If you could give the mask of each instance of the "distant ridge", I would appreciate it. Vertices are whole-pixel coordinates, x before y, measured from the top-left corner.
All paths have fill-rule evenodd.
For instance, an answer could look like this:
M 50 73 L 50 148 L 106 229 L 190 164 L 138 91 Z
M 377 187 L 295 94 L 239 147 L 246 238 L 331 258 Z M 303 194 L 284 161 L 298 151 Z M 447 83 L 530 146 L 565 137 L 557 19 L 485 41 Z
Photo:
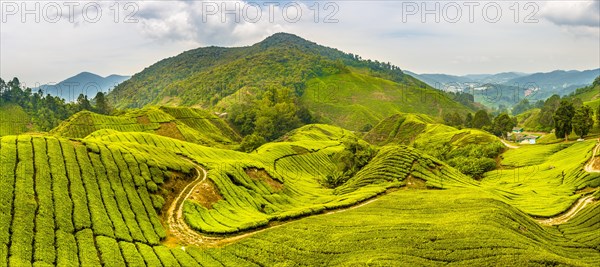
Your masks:
M 426 83 L 431 86 L 444 91 L 461 91 L 468 92 L 474 95 L 475 101 L 489 107 L 497 108 L 501 105 L 506 107 L 510 107 L 516 104 L 526 97 L 531 103 L 540 100 L 544 100 L 555 94 L 563 96 L 573 93 L 576 89 L 590 85 L 600 74 L 600 69 L 579 71 L 575 70 L 566 71 L 564 70 L 557 70 L 549 72 L 541 72 L 529 74 L 514 72 L 509 72 L 494 74 L 475 74 L 459 76 L 440 74 L 418 74 L 408 71 L 404 71 L 409 75 Z
M 125 76 L 113 74 L 106 77 L 102 77 L 96 74 L 89 72 L 82 72 L 55 84 L 47 84 L 31 89 L 35 91 L 42 90 L 44 94 L 48 94 L 62 98 L 68 102 L 75 101 L 80 94 L 85 94 L 88 98 L 92 98 L 99 92 L 108 92 L 124 81 L 130 78 L 130 76 Z
M 522 84 L 535 83 L 545 91 L 551 91 L 565 95 L 571 93 L 577 88 L 591 84 L 594 79 L 600 75 L 600 67 L 599 69 L 585 70 L 581 71 L 575 70 L 557 70 L 549 72 L 539 72 L 530 74 L 515 72 L 506 72 L 494 74 L 472 74 L 459 76 L 455 75 L 441 74 L 419 74 L 408 71 L 404 72 L 432 86 L 446 85 L 452 83 L 477 83 L 481 85 L 488 84 L 494 84 L 510 86 L 517 84 Z

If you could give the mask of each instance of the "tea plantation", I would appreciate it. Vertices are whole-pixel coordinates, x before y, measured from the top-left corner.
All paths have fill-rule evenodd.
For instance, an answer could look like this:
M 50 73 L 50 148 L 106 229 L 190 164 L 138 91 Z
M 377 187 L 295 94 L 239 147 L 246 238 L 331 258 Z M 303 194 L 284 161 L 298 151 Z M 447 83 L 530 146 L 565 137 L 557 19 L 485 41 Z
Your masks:
M 150 109 L 143 112 L 150 124 L 128 123 L 137 116 L 131 113 L 117 119 L 82 113 L 70 121 L 71 125 L 82 117 L 93 120 L 97 130 L 82 138 L 88 129 L 65 126 L 54 131 L 58 136 L 27 135 L 5 136 L 0 139 L 0 259 L 0 266 L 287 266 L 374 265 L 378 266 L 451 265 L 556 265 L 599 266 L 600 259 L 600 203 L 593 199 L 571 218 L 551 227 L 537 221 L 564 213 L 583 195 L 599 198 L 600 174 L 585 172 L 584 167 L 591 159 L 595 141 L 525 147 L 505 152 L 499 168 L 476 180 L 418 149 L 399 144 L 376 147 L 362 141 L 351 132 L 335 126 L 313 124 L 294 130 L 277 142 L 268 143 L 249 154 L 190 142 L 158 134 L 152 125 L 168 115 L 181 119 L 193 109 Z M 340 158 L 349 148 L 346 140 L 358 140 L 354 145 L 374 150 L 372 158 L 341 185 L 333 188 L 323 184 L 323 179 L 338 170 Z M 210 125 L 189 126 L 198 120 L 190 119 L 182 128 L 215 130 Z

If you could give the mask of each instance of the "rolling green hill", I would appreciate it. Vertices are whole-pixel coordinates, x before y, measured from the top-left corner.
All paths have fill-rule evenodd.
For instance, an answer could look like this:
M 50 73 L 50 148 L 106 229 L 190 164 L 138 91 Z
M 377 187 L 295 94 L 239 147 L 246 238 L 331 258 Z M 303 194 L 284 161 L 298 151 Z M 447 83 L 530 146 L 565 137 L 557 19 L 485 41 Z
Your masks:
M 537 108 L 534 108 L 517 115 L 516 118 L 517 116 L 518 125 L 522 127 L 527 130 L 535 130 L 540 128 L 541 127 L 539 123 L 541 109 Z
M 163 60 L 147 68 L 115 88 L 108 98 L 119 107 L 142 107 L 148 105 L 172 105 L 195 106 L 229 112 L 236 106 L 246 103 L 251 99 L 273 98 L 273 94 L 265 93 L 285 89 L 286 96 L 274 94 L 275 98 L 291 98 L 296 105 L 305 106 L 318 121 L 343 126 L 351 130 L 358 130 L 366 124 L 375 124 L 380 120 L 398 112 L 421 112 L 436 116 L 450 109 L 465 113 L 469 109 L 450 99 L 447 95 L 404 73 L 398 67 L 385 63 L 362 59 L 358 56 L 316 44 L 291 34 L 278 33 L 259 43 L 248 47 L 230 48 L 207 47 L 188 51 L 174 57 Z M 270 100 L 277 103 L 277 99 Z
M 130 111 L 124 114 L 117 116 L 107 116 L 87 111 L 79 112 L 55 128 L 49 133 L 59 136 L 75 138 L 83 138 L 98 130 L 107 129 L 123 132 L 147 132 L 195 143 L 209 145 L 230 145 L 240 141 L 240 136 L 228 126 L 228 124 L 215 115 L 205 110 L 190 108 L 162 107 L 149 107 L 143 109 Z
M 462 172 L 475 178 L 481 178 L 484 173 L 497 167 L 496 161 L 501 152 L 505 149 L 499 138 L 487 132 L 476 129 L 459 129 L 435 122 L 433 118 L 423 114 L 400 113 L 387 118 L 377 125 L 363 137 L 366 141 L 377 145 L 400 144 L 410 145 L 449 164 Z
M 147 132 L 120 132 L 104 128 L 78 141 L 58 137 L 21 135 L 0 137 L 0 259 L 0 266 L 52 266 L 56 265 L 107 266 L 141 265 L 158 266 L 270 266 L 278 264 L 311 266 L 361 264 L 390 265 L 561 265 L 594 266 L 600 263 L 599 214 L 598 202 L 592 202 L 568 222 L 555 226 L 544 226 L 530 216 L 554 216 L 563 212 L 580 197 L 600 186 L 600 174 L 584 172 L 584 166 L 591 157 L 595 142 L 589 141 L 570 144 L 530 146 L 508 151 L 501 163 L 506 169 L 487 173 L 482 181 L 475 181 L 442 162 L 410 147 L 399 145 L 382 146 L 372 159 L 347 182 L 336 189 L 324 187 L 318 179 L 336 170 L 335 156 L 349 149 L 343 142 L 346 138 L 356 138 L 352 132 L 333 126 L 316 124 L 305 126 L 287 134 L 281 141 L 266 144 L 250 154 L 200 145 Z
M 585 91 L 580 94 L 576 94 L 575 97 L 579 97 L 583 100 L 585 105 L 590 106 L 593 110 L 597 110 L 597 109 L 600 104 L 600 84 L 596 84 L 596 85 L 588 87 Z
M 33 126 L 31 118 L 20 106 L 12 104 L 0 104 L 0 136 L 14 135 L 26 132 L 31 131 Z
M 441 155 L 435 151 L 444 146 L 448 146 L 451 150 L 465 147 L 471 145 L 481 145 L 499 143 L 499 139 L 495 136 L 487 132 L 476 129 L 459 129 L 436 122 L 433 118 L 423 114 L 418 114 L 400 113 L 387 118 L 377 125 L 364 136 L 364 140 L 377 145 L 400 144 L 410 145 L 428 152 L 433 155 Z
M 443 111 L 456 110 L 463 115 L 468 111 L 462 105 L 450 99 L 440 91 L 414 86 L 408 86 L 384 79 L 376 77 L 360 71 L 351 70 L 351 72 L 310 79 L 306 89 L 301 99 L 314 114 L 326 123 L 337 125 L 348 129 L 359 130 L 368 125 L 375 125 L 389 116 L 400 112 L 425 114 L 435 117 L 441 117 Z
M 364 139 L 371 143 L 379 145 L 385 145 L 390 143 L 413 144 L 415 140 L 420 134 L 424 133 L 429 124 L 436 124 L 434 119 L 428 116 L 417 114 L 411 114 L 399 113 L 384 119 L 365 135 Z M 440 127 L 450 130 L 455 130 L 455 128 L 441 124 L 437 124 Z

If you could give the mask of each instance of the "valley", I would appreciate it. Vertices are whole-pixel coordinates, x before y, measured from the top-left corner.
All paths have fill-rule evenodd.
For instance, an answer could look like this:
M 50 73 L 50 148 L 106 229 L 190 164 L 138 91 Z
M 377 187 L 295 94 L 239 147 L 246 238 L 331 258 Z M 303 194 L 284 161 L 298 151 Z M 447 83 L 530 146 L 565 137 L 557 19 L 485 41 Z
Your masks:
M 548 95 L 537 103 L 502 109 L 467 93 L 444 92 L 428 84 L 433 79 L 482 79 L 488 82 L 504 82 L 525 77 L 523 73 L 460 77 L 426 74 L 422 81 L 390 63 L 369 60 L 286 33 L 277 33 L 255 44 L 241 47 L 200 47 L 157 62 L 116 85 L 110 92 L 68 100 L 35 92 L 16 79 L 0 82 L 0 266 L 507 266 L 600 266 L 600 111 L 597 106 L 599 77 L 563 95 Z M 534 144 L 513 142 L 519 135 L 539 135 Z

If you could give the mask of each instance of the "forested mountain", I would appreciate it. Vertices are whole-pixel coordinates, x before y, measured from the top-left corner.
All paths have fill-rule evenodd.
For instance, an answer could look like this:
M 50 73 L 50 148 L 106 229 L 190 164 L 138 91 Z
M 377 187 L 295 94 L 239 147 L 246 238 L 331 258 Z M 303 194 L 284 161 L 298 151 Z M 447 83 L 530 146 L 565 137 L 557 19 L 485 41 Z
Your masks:
M 464 113 L 469 109 L 452 100 L 449 96 L 402 72 L 399 67 L 387 63 L 363 59 L 359 56 L 316 44 L 291 34 L 278 33 L 252 46 L 232 48 L 208 47 L 191 50 L 174 57 L 165 59 L 145 69 L 117 87 L 109 95 L 109 99 L 118 107 L 142 107 L 150 104 L 196 106 L 229 113 L 228 117 L 243 135 L 261 131 L 267 139 L 271 139 L 303 124 L 315 121 L 329 122 L 355 130 L 375 124 L 387 116 L 400 112 L 420 112 L 440 117 L 442 110 L 451 109 Z
M 42 90 L 44 94 L 49 94 L 53 96 L 57 96 L 69 102 L 76 101 L 78 96 L 82 94 L 92 99 L 98 92 L 106 93 L 124 81 L 130 78 L 130 76 L 110 75 L 106 77 L 102 77 L 96 74 L 88 72 L 83 72 L 55 84 L 47 84 L 31 89 L 35 92 Z

